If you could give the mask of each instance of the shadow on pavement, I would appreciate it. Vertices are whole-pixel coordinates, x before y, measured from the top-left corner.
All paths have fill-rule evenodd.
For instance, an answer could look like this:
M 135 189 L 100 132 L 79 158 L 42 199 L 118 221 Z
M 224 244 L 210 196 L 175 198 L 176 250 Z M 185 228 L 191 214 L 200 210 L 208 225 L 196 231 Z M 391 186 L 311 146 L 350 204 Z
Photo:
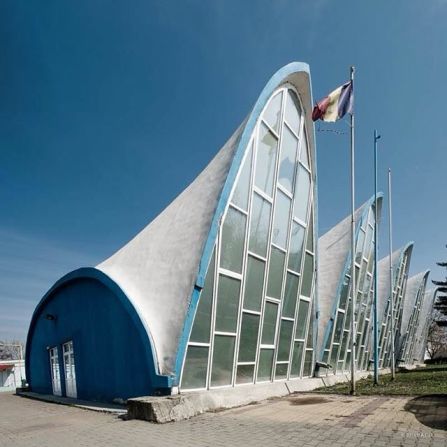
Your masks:
M 399 367 L 399 372 L 402 373 L 425 373 L 434 372 L 438 373 L 439 372 L 443 372 L 447 371 L 447 366 L 445 367 L 441 367 L 435 368 L 428 366 L 424 368 L 408 369 L 404 367 Z
M 290 397 L 289 400 L 291 405 L 310 405 L 324 403 L 331 402 L 331 400 L 327 398 L 318 396 L 313 396 L 309 397 Z
M 421 396 L 408 401 L 405 406 L 405 410 L 413 413 L 418 421 L 424 425 L 434 429 L 447 430 L 447 395 L 428 395 L 426 396 Z

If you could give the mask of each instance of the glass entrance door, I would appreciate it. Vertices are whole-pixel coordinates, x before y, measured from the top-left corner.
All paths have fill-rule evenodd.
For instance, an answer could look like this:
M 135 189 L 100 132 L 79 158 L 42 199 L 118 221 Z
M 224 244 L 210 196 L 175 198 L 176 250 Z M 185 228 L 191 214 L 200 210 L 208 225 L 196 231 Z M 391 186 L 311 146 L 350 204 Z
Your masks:
M 61 385 L 60 370 L 59 366 L 58 351 L 57 346 L 49 349 L 50 363 L 50 369 L 51 373 L 52 385 L 53 394 L 58 396 L 62 396 Z
M 66 396 L 68 397 L 77 398 L 76 379 L 75 366 L 75 362 L 73 346 L 73 342 L 69 341 L 63 345 L 63 352 L 64 366 L 65 380 Z

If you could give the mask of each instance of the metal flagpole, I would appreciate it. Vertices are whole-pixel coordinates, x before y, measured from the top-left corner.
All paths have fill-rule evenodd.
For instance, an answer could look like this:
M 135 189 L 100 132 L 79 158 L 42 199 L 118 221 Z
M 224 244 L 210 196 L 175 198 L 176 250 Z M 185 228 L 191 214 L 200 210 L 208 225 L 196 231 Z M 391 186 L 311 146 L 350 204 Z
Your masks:
M 389 259 L 390 291 L 391 322 L 390 346 L 391 352 L 391 379 L 394 380 L 395 378 L 395 346 L 394 340 L 395 336 L 394 331 L 394 313 L 393 278 L 392 255 L 392 202 L 391 179 L 391 170 L 389 167 L 388 174 L 388 187 L 389 209 L 389 248 L 390 252 Z
M 356 341 L 356 330 L 355 313 L 356 291 L 355 264 L 355 215 L 354 217 L 355 209 L 355 176 L 354 125 L 354 111 L 352 108 L 350 116 L 351 118 L 350 126 L 351 148 L 350 146 L 351 154 L 351 289 L 352 293 L 351 314 L 351 387 L 350 392 L 353 396 L 356 391 L 355 375 L 356 357 L 355 347 Z M 352 96 L 354 93 L 354 79 L 355 67 L 351 65 L 350 72 L 350 78 L 352 85 Z
M 377 267 L 378 263 L 378 211 L 377 184 L 377 141 L 382 137 L 377 132 L 377 130 L 374 130 L 374 182 L 375 212 L 374 235 L 374 307 L 373 323 L 374 339 L 374 384 L 379 385 L 379 367 L 378 363 L 379 359 L 378 350 L 378 271 Z

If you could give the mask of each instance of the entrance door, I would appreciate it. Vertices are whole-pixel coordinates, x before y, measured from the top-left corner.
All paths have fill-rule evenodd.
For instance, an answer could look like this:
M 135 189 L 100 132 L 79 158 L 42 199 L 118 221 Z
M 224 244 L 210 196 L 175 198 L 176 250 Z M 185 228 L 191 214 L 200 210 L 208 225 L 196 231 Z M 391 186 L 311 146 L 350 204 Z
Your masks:
M 63 350 L 64 368 L 65 378 L 66 396 L 68 397 L 77 398 L 76 379 L 75 366 L 75 362 L 73 346 L 73 342 L 69 341 L 63 345 Z
M 50 361 L 50 368 L 51 372 L 52 386 L 53 394 L 58 396 L 62 396 L 61 385 L 60 372 L 58 355 L 58 351 L 57 346 L 49 349 Z

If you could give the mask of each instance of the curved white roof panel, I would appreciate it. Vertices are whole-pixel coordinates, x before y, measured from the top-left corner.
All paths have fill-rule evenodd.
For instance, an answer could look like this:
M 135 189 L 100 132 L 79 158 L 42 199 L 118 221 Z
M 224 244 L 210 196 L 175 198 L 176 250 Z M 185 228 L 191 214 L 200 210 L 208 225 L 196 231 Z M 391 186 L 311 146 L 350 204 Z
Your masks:
M 382 321 L 383 315 L 385 311 L 390 294 L 390 272 L 389 255 L 380 260 L 378 263 L 378 291 L 377 295 L 378 299 L 378 312 L 379 321 Z M 393 276 L 395 281 L 396 273 L 403 261 L 404 256 L 407 251 L 408 254 L 408 260 L 406 266 L 406 275 L 408 272 L 413 246 L 413 241 L 404 246 L 394 251 L 391 256 Z M 404 300 L 402 305 L 404 305 L 405 299 L 405 294 L 404 296 Z
M 424 296 L 420 314 L 419 323 L 416 332 L 416 339 L 414 351 L 414 357 L 421 362 L 424 360 L 426 347 L 426 341 L 429 325 L 431 321 L 433 311 L 433 307 L 437 292 L 436 288 L 426 291 Z
M 340 295 L 339 290 L 343 281 L 344 274 L 349 274 L 351 262 L 351 214 L 337 224 L 331 229 L 319 238 L 319 253 L 320 251 L 318 274 L 319 278 L 318 287 L 319 311 L 319 329 L 318 351 L 324 350 L 324 335 L 330 320 L 334 316 Z M 374 196 L 355 211 L 354 217 L 356 225 L 356 240 L 357 240 L 359 228 L 363 217 L 367 218 L 369 209 L 374 206 Z M 378 213 L 377 211 L 378 223 L 380 220 L 383 193 L 378 194 Z
M 418 292 L 420 288 L 427 279 L 430 272 L 428 269 L 427 271 L 421 272 L 413 276 L 407 280 L 405 302 L 402 313 L 401 330 L 402 334 L 405 333 L 415 306 L 418 295 Z M 422 300 L 423 301 L 425 297 L 425 290 Z
M 203 281 L 210 258 L 218 227 L 254 127 L 264 106 L 276 88 L 286 83 L 292 84 L 300 94 L 309 130 L 314 128 L 311 119 L 312 105 L 309 66 L 302 63 L 291 63 L 278 71 L 268 82 L 247 118 L 206 168 L 187 189 L 180 194 L 165 210 L 127 244 L 110 257 L 97 266 L 120 286 L 137 311 L 152 339 L 160 374 L 175 374 L 179 353 L 187 331 L 189 337 L 189 317 L 193 289 L 203 287 Z M 308 132 L 309 146 L 314 150 L 314 132 Z

